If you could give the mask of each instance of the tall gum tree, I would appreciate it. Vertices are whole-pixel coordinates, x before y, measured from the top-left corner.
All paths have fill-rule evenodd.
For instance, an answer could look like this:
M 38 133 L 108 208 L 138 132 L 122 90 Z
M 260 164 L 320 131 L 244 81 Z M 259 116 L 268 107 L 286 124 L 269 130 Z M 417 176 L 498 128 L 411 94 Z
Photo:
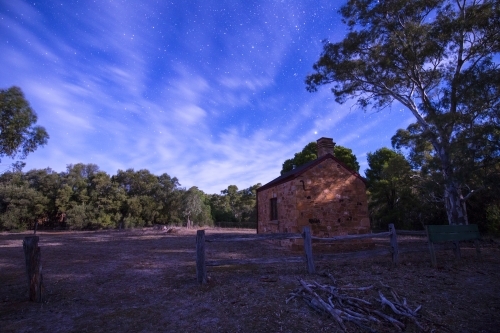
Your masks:
M 361 108 L 383 109 L 398 101 L 414 115 L 416 123 L 411 125 L 411 134 L 430 143 L 442 174 L 445 206 L 449 224 L 467 224 L 463 190 L 463 179 L 459 178 L 462 153 L 456 154 L 460 149 L 488 145 L 493 148 L 488 153 L 498 154 L 498 142 L 493 142 L 498 138 L 500 93 L 500 72 L 498 62 L 500 50 L 500 3 L 494 0 L 411 0 L 350 0 L 340 10 L 349 31 L 345 39 L 337 43 L 324 42 L 322 55 L 312 68 L 316 71 L 306 77 L 306 83 L 308 91 L 316 91 L 319 85 L 330 85 L 338 103 L 342 103 L 353 97 Z M 464 146 L 464 140 L 471 140 Z
M 35 151 L 37 147 L 46 145 L 49 136 L 44 127 L 36 125 L 37 119 L 36 113 L 31 107 L 20 88 L 14 86 L 8 89 L 0 89 L 0 159 L 4 157 L 9 157 L 13 159 L 17 157 L 21 159 L 26 158 L 28 154 Z M 12 166 L 23 169 L 24 163 L 19 161 Z

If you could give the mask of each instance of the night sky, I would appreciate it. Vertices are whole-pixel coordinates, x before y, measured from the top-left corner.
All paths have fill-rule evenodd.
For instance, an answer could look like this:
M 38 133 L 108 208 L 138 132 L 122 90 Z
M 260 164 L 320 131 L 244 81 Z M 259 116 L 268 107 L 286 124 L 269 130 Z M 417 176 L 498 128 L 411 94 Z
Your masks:
M 304 81 L 321 52 L 323 40 L 338 41 L 345 37 L 346 30 L 337 11 L 343 2 L 321 0 L 301 1 L 225 1 L 221 0 L 185 1 L 39 1 L 0 0 L 0 88 L 5 89 L 15 85 L 20 87 L 38 115 L 38 124 L 46 128 L 50 136 L 48 144 L 27 157 L 25 171 L 49 167 L 58 172 L 65 171 L 68 164 L 93 163 L 111 175 L 119 169 L 147 169 L 157 175 L 164 173 L 177 177 L 183 187 L 197 186 L 207 193 L 218 193 L 232 183 L 242 189 L 257 183 L 266 183 L 278 176 L 283 162 L 310 142 L 322 137 L 332 137 L 336 143 L 353 149 L 360 163 L 362 176 L 367 167 L 366 154 L 384 146 L 390 147 L 390 139 L 397 129 L 406 127 L 413 119 L 410 113 L 397 105 L 377 113 L 360 111 L 351 100 L 342 105 L 336 103 L 328 86 L 313 94 L 306 91 Z M 5 171 L 13 161 L 3 157 L 0 171 Z

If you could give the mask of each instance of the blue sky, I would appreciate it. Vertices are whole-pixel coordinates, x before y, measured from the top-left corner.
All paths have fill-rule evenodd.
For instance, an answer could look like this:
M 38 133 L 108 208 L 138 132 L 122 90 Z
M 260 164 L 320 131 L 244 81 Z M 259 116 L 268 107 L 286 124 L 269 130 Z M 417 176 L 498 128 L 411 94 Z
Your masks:
M 50 136 L 48 144 L 28 157 L 26 170 L 50 167 L 63 172 L 68 164 L 93 163 L 112 175 L 119 169 L 147 169 L 158 175 L 165 172 L 177 178 L 183 187 L 197 186 L 207 193 L 218 193 L 232 183 L 242 189 L 257 183 L 265 184 L 278 176 L 283 162 L 310 142 L 322 137 L 332 137 L 336 143 L 352 149 L 360 162 L 362 176 L 367 167 L 366 154 L 384 146 L 390 147 L 390 139 L 397 129 L 406 127 L 413 119 L 409 111 L 396 106 L 378 113 L 359 110 L 352 100 L 339 106 L 327 86 L 315 93 L 306 92 L 304 81 L 321 52 L 322 40 L 339 41 L 345 36 L 346 30 L 337 11 L 344 2 L 322 0 L 288 1 L 232 1 L 214 0 L 192 1 L 40 1 L 0 0 L 1 88 L 5 89 L 13 85 L 20 86 L 38 116 L 38 123 L 46 128 Z M 13 161 L 3 158 L 0 167 L 4 170 Z

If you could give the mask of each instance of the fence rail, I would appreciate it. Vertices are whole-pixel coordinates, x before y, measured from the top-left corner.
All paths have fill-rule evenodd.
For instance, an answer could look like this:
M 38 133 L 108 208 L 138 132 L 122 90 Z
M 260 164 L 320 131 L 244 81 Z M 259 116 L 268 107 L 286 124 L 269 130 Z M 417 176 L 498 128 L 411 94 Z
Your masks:
M 214 222 L 215 227 L 224 228 L 228 228 L 247 229 L 257 229 L 257 223 L 255 222 Z
M 315 273 L 314 259 L 312 248 L 312 242 L 335 242 L 344 240 L 389 237 L 390 243 L 388 248 L 384 249 L 349 253 L 347 257 L 365 257 L 378 254 L 392 253 L 392 262 L 397 265 L 399 252 L 397 241 L 397 234 L 393 224 L 389 224 L 389 232 L 370 234 L 338 236 L 330 238 L 326 238 L 312 237 L 310 231 L 309 227 L 304 227 L 302 234 L 280 233 L 274 234 L 254 235 L 247 237 L 240 236 L 236 237 L 205 238 L 205 230 L 198 230 L 196 238 L 196 265 L 197 279 L 198 283 L 203 284 L 207 283 L 206 266 L 236 265 L 251 264 L 295 263 L 301 262 L 305 262 L 309 274 Z M 206 242 L 258 241 L 269 240 L 283 240 L 286 239 L 304 239 L 304 257 L 259 258 L 239 260 L 238 259 L 206 261 L 205 246 Z M 333 257 L 330 255 L 322 255 L 316 257 L 321 260 Z M 346 257 L 346 254 L 338 254 L 332 256 L 342 257 Z
M 222 242 L 249 241 L 272 240 L 298 239 L 303 239 L 302 234 L 288 233 L 274 233 L 272 234 L 266 234 L 246 236 L 233 237 L 221 238 L 210 238 L 204 240 L 207 242 Z
M 304 256 L 289 256 L 291 257 L 273 258 L 260 258 L 238 259 L 205 260 L 205 265 L 210 267 L 232 265 L 264 264 L 296 263 L 304 263 Z M 364 259 L 376 256 L 380 256 L 392 253 L 390 247 L 381 248 L 361 251 L 330 254 L 323 254 L 315 255 L 314 258 L 319 261 L 330 261 L 342 259 Z M 428 245 L 423 245 L 421 246 L 399 248 L 399 254 L 417 252 L 424 252 L 428 251 Z M 439 250 L 451 250 L 453 246 L 446 244 L 439 244 L 434 247 Z
M 427 237 L 427 234 L 425 230 L 424 231 L 420 231 L 404 230 L 398 230 L 397 233 L 398 235 L 419 236 L 423 237 Z
M 372 234 L 352 235 L 337 236 L 329 238 L 313 237 L 312 236 L 312 240 L 314 240 L 318 242 L 329 242 L 345 240 L 363 239 L 370 238 L 379 238 L 386 237 L 391 235 L 391 234 L 390 230 L 389 232 L 385 232 Z

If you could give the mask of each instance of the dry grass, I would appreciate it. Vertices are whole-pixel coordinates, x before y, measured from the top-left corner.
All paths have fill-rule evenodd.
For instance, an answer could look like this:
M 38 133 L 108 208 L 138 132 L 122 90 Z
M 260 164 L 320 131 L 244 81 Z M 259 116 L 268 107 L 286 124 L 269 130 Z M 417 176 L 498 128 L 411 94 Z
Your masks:
M 22 240 L 27 234 L 0 234 L 0 332 L 290 332 L 336 332 L 338 328 L 332 319 L 313 311 L 300 299 L 285 303 L 290 292 L 298 287 L 298 278 L 325 283 L 330 281 L 324 277 L 307 275 L 303 264 L 261 265 L 208 267 L 209 285 L 198 286 L 195 277 L 195 231 L 180 229 L 172 233 L 154 230 L 40 233 L 46 299 L 43 304 L 27 302 L 27 283 L 24 270 Z M 456 264 L 450 251 L 438 252 L 439 269 L 430 268 L 429 254 L 425 252 L 403 254 L 400 267 L 392 268 L 389 256 L 318 263 L 318 269 L 334 274 L 338 285 L 367 286 L 379 281 L 396 289 L 400 296 L 405 297 L 412 308 L 422 304 L 422 322 L 429 332 L 497 332 L 500 325 L 500 252 L 497 245 L 483 247 L 483 258 L 476 261 L 474 249 L 462 249 L 463 260 Z M 207 259 L 294 256 L 299 254 L 267 242 L 243 242 L 239 243 L 207 243 Z M 372 327 L 380 332 L 393 332 L 395 327 L 381 325 Z M 370 300 L 376 297 L 369 291 L 357 295 Z M 414 325 L 408 321 L 407 332 L 418 331 Z M 358 332 L 359 328 L 347 324 L 349 332 Z M 228 231 L 208 230 L 207 235 Z M 402 245 L 413 246 L 409 241 Z

